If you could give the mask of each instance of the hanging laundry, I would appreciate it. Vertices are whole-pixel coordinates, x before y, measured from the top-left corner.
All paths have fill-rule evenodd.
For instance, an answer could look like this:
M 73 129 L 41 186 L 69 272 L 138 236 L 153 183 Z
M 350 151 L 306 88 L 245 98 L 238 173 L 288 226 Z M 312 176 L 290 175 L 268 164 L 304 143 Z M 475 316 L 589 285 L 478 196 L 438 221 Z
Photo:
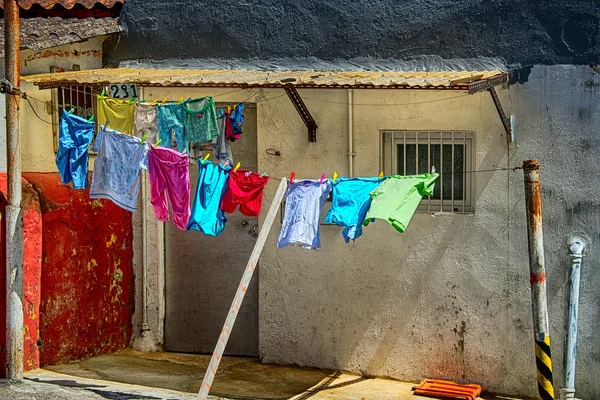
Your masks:
M 237 135 L 236 140 L 239 138 L 242 133 L 242 131 L 244 120 L 243 112 L 244 108 L 244 104 L 240 103 L 235 107 L 231 113 L 230 118 L 232 122 L 232 130 L 235 135 Z
M 307 180 L 294 182 L 289 184 L 287 189 L 284 219 L 278 240 L 277 247 L 282 248 L 288 245 L 294 245 L 309 249 L 316 249 L 320 248 L 320 239 L 319 235 L 320 217 L 323 207 L 331 191 L 331 184 L 328 179 L 320 183 L 318 181 Z
M 175 227 L 181 230 L 186 230 L 187 225 L 190 215 L 190 191 L 189 168 L 189 156 L 178 152 L 174 150 L 162 147 L 150 147 L 149 154 L 149 177 L 151 193 L 150 200 L 156 216 L 159 221 L 165 222 L 169 220 L 169 211 L 167 203 L 167 197 L 171 207 L 173 218 L 173 223 Z
M 184 103 L 166 103 L 162 105 L 157 105 L 158 128 L 159 136 L 163 147 L 172 148 L 177 148 L 182 153 L 186 153 L 187 145 L 185 138 L 184 119 Z
M 207 161 L 198 160 L 198 166 L 199 170 L 197 187 L 191 215 L 187 227 L 188 230 L 195 229 L 207 235 L 216 236 L 220 234 L 223 230 L 227 220 L 220 206 L 221 201 L 226 188 L 231 168 L 230 166 L 224 166 Z
M 241 213 L 247 216 L 258 216 L 260 213 L 264 188 L 269 179 L 268 176 L 262 176 L 255 172 L 237 169 L 237 171 L 231 171 L 229 175 L 228 185 L 221 203 L 221 209 L 228 213 L 233 213 L 239 204 Z
M 371 203 L 371 197 L 370 193 L 380 185 L 383 179 L 373 178 L 352 178 L 340 177 L 332 183 L 332 204 L 325 218 L 325 224 L 334 224 L 345 226 L 342 232 L 343 239 L 349 244 L 350 239 L 355 240 L 362 235 L 362 226 Z
M 151 143 L 155 143 L 158 139 L 158 115 L 157 107 L 149 104 L 150 103 L 139 103 L 135 105 L 134 116 L 134 130 L 133 128 L 134 135 L 141 138 L 145 132 L 146 134 L 146 140 Z
M 185 114 L 185 139 L 187 143 L 204 143 L 211 142 L 213 138 L 217 137 L 219 134 L 217 126 L 216 113 L 215 105 L 212 97 L 204 97 L 191 100 L 185 103 L 183 107 Z
M 62 183 L 66 184 L 72 181 L 72 185 L 74 189 L 85 189 L 88 185 L 88 170 L 89 148 L 93 138 L 96 124 L 74 114 L 70 114 L 63 110 L 59 128 L 59 144 L 56 156 L 56 162 L 60 175 Z
M 233 141 L 239 139 L 240 135 L 234 133 L 232 126 L 232 122 L 230 117 L 231 113 L 225 112 L 225 135 L 228 140 Z
M 129 211 L 135 212 L 137 208 L 137 203 L 140 187 L 140 175 L 141 168 L 148 169 L 148 146 L 146 142 L 142 144 L 141 139 L 114 130 L 101 127 L 94 143 L 93 150 L 99 152 L 94 162 L 94 168 L 90 190 L 90 197 L 109 199 L 121 207 Z
M 133 118 L 135 103 L 129 100 L 109 98 L 104 96 L 98 95 L 98 108 L 97 123 L 102 126 L 105 125 L 108 119 L 110 128 L 111 129 L 127 134 L 131 136 L 133 129 Z
M 372 200 L 370 208 L 367 213 L 364 225 L 366 226 L 372 218 L 382 219 L 388 221 L 394 228 L 400 232 L 404 232 L 419 204 L 423 196 L 431 196 L 433 193 L 435 180 L 438 178 L 439 174 L 428 174 L 406 176 L 396 175 L 389 177 L 371 193 Z
M 225 113 L 222 109 L 217 118 L 217 125 L 219 133 L 219 136 L 213 139 L 211 145 L 212 143 L 215 158 L 221 163 L 223 164 L 228 161 L 233 165 L 233 160 L 230 146 L 229 142 L 226 137 L 225 131 L 226 125 L 226 120 Z

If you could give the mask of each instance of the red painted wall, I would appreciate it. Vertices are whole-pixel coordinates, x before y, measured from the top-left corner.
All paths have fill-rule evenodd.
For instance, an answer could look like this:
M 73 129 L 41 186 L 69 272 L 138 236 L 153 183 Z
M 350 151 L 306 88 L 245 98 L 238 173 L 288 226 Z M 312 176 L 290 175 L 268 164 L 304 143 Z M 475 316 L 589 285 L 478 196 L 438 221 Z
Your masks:
M 40 365 L 57 364 L 102 353 L 113 352 L 127 347 L 131 337 L 134 300 L 133 283 L 132 214 L 109 201 L 90 199 L 88 190 L 73 190 L 70 185 L 61 185 L 58 173 L 27 173 L 23 175 L 39 193 L 42 216 L 43 238 L 43 256 L 40 317 Z
M 23 235 L 24 239 L 24 329 L 24 370 L 31 370 L 39 367 L 39 354 L 37 345 L 39 330 L 40 286 L 42 247 L 42 222 L 38 195 L 31 185 L 23 180 L 22 187 L 23 221 L 24 229 Z M 6 174 L 0 174 L 0 216 L 1 220 L 0 239 L 0 364 L 0 377 L 5 377 L 6 353 L 6 269 L 5 257 L 6 251 L 6 236 L 5 216 L 7 185 L 7 179 Z

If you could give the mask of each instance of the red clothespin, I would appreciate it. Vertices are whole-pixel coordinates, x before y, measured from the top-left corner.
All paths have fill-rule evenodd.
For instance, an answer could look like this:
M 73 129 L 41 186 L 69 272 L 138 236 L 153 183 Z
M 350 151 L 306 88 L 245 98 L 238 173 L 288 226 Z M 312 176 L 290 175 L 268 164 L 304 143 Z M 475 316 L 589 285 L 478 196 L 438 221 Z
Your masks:
M 325 173 L 322 173 L 319 183 L 320 184 L 322 184 L 324 180 L 326 177 Z
M 290 183 L 293 183 L 295 175 L 295 174 L 292 170 L 290 177 Z

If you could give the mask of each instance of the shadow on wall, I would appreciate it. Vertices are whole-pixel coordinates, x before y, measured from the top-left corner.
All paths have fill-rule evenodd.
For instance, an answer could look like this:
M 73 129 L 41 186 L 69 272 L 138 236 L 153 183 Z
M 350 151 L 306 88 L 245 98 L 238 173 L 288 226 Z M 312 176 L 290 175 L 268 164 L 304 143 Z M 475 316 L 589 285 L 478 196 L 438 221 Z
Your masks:
M 58 173 L 24 173 L 25 177 L 39 194 L 43 226 L 40 323 L 40 362 L 42 366 L 124 349 L 129 345 L 132 330 L 131 319 L 133 311 L 133 262 L 131 213 L 108 201 L 89 198 L 89 190 L 74 190 L 68 185 L 62 185 Z

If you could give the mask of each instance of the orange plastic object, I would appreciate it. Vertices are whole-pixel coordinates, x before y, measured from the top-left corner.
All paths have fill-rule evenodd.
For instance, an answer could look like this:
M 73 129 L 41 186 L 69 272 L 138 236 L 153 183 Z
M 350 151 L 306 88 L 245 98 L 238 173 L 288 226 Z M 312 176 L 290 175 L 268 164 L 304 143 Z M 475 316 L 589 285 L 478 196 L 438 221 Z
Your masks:
M 425 379 L 418 386 L 413 388 L 415 395 L 430 397 L 441 399 L 455 399 L 474 400 L 482 393 L 482 387 L 477 384 L 466 384 L 464 385 L 458 384 L 452 381 L 429 379 Z

